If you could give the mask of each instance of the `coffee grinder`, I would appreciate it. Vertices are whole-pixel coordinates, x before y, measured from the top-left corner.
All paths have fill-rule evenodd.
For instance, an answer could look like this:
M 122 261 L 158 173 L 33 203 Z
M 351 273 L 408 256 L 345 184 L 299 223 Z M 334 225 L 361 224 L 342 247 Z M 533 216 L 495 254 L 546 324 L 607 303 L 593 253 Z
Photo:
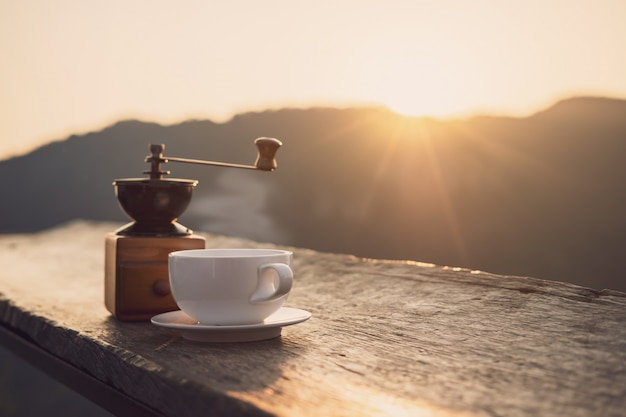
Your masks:
M 197 235 L 177 221 L 190 203 L 192 192 L 198 181 L 189 179 L 165 178 L 170 172 L 161 170 L 161 164 L 169 162 L 187 163 L 269 171 L 277 169 L 275 155 L 282 142 L 273 138 L 259 138 L 254 141 L 259 154 L 254 165 L 243 165 L 163 156 L 164 145 L 150 144 L 150 154 L 144 160 L 150 164 L 150 170 L 142 172 L 149 178 L 136 178 L 118 179 L 113 182 L 115 194 L 122 209 L 133 221 L 106 236 L 105 241 L 105 306 L 118 319 L 124 321 L 140 321 L 149 319 L 157 314 L 178 309 L 170 291 L 168 272 L 168 254 L 173 251 L 205 248 L 205 238 Z

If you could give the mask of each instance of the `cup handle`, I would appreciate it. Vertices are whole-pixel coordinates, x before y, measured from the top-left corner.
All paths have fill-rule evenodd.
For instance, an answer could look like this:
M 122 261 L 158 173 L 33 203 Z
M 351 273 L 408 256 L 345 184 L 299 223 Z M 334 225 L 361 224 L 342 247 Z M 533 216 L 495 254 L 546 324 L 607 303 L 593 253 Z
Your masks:
M 293 271 L 287 264 L 279 263 L 272 263 L 259 266 L 258 271 L 258 284 L 257 288 L 249 300 L 254 303 L 262 303 L 274 301 L 288 294 L 291 289 L 293 281 Z M 270 271 L 271 270 L 275 271 L 275 274 Z

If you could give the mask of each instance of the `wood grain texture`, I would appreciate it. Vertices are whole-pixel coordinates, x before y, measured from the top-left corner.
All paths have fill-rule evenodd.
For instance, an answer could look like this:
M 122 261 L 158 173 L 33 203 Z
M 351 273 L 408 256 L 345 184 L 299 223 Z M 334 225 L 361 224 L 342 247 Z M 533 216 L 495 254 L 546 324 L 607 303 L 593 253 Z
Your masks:
M 0 323 L 28 337 L 51 353 L 146 404 L 170 416 L 223 415 L 336 416 L 413 415 L 456 416 L 623 416 L 626 402 L 626 294 L 530 278 L 492 275 L 488 273 L 412 262 L 388 262 L 294 248 L 295 283 L 287 305 L 313 312 L 310 321 L 283 329 L 282 337 L 266 341 L 234 344 L 207 344 L 191 342 L 148 323 L 122 323 L 111 317 L 104 306 L 104 235 L 120 225 L 77 222 L 41 234 L 0 236 Z M 207 234 L 207 247 L 269 247 L 273 245 Z

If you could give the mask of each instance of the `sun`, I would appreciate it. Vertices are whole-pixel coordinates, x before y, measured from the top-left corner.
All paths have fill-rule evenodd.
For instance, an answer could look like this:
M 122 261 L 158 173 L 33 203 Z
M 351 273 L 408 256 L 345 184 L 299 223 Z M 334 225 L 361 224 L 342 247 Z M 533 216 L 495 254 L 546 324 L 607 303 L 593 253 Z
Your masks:
M 408 97 L 397 97 L 399 98 L 385 99 L 383 105 L 395 113 L 405 116 L 414 117 L 437 117 L 448 116 L 447 112 L 437 111 L 427 103 L 421 103 Z
M 462 92 L 456 93 L 451 92 L 440 85 L 445 85 L 442 81 L 431 84 L 424 82 L 417 82 L 411 83 L 412 79 L 408 77 L 395 81 L 397 85 L 389 84 L 379 89 L 374 93 L 377 101 L 392 111 L 401 115 L 415 117 L 425 117 L 444 118 L 463 117 L 471 114 L 476 111 L 470 97 L 463 96 Z
M 464 61 L 458 54 L 451 54 L 437 43 L 419 39 L 409 33 L 391 31 L 385 35 L 381 35 L 362 42 L 361 47 L 350 51 L 345 58 L 349 65 L 342 73 L 345 82 L 342 86 L 343 91 L 352 93 L 353 97 L 380 104 L 397 113 L 408 116 L 424 116 L 443 117 L 458 113 L 467 112 L 476 99 L 476 77 L 458 70 Z
M 414 73 L 406 74 L 399 70 L 396 78 L 376 87 L 372 93 L 380 103 L 394 112 L 405 116 L 418 117 L 430 117 L 443 118 L 453 116 L 468 112 L 464 107 L 465 98 L 461 92 L 454 93 L 445 87 L 445 80 L 440 78 L 437 74 L 422 74 L 421 78 L 416 79 Z
M 456 79 L 448 74 L 441 68 L 423 64 L 414 61 L 399 59 L 394 56 L 389 56 L 384 63 L 380 63 L 376 69 L 370 69 L 371 72 L 364 81 L 360 83 L 360 87 L 370 100 L 381 104 L 395 112 L 407 116 L 427 116 L 441 118 L 466 113 L 470 110 L 470 105 L 472 101 L 467 88 L 460 88 Z

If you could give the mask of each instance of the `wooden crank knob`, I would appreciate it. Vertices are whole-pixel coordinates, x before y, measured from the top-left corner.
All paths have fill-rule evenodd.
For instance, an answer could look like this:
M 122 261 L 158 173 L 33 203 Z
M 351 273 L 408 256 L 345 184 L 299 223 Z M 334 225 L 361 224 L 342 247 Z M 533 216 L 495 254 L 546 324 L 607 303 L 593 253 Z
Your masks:
M 258 149 L 258 155 L 255 164 L 257 169 L 265 171 L 274 171 L 277 167 L 277 163 L 275 159 L 275 155 L 278 149 L 282 146 L 282 142 L 274 138 L 262 137 L 256 139 L 254 142 Z

